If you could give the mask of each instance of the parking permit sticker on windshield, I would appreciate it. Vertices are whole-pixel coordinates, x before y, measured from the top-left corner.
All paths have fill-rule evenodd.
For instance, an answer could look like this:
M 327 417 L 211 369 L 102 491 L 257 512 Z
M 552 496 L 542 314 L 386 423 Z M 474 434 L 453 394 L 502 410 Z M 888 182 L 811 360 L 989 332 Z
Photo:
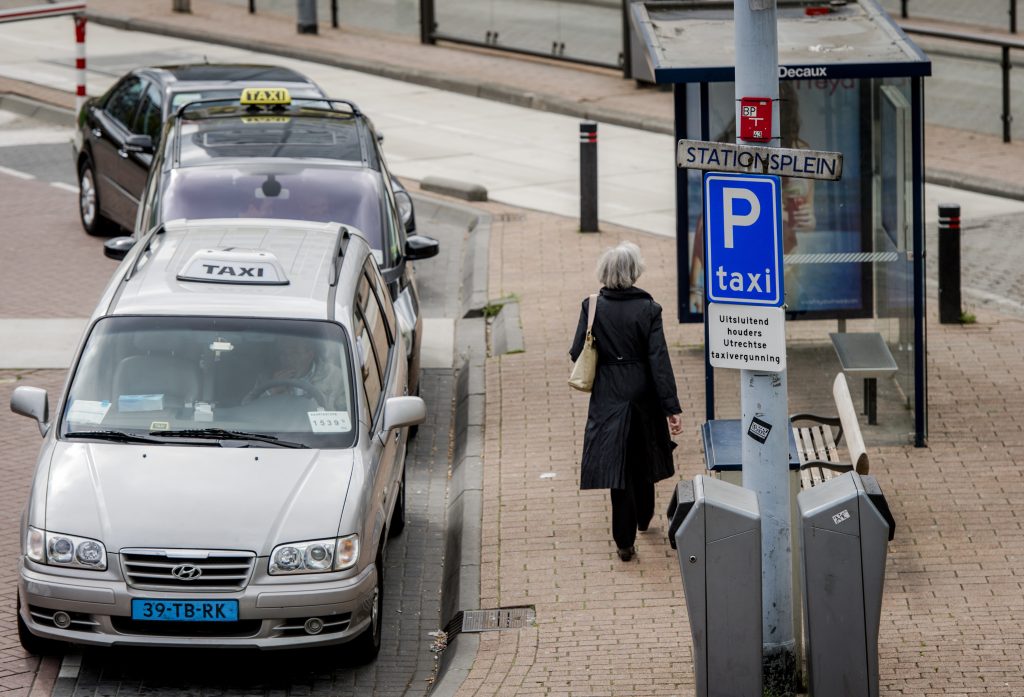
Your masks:
M 351 427 L 350 417 L 347 411 L 312 411 L 307 412 L 311 428 L 314 433 L 336 433 L 349 431 Z
M 149 394 L 131 395 L 121 394 L 118 399 L 118 411 L 123 412 L 134 412 L 157 411 L 163 410 L 163 394 Z
M 101 424 L 111 405 L 110 401 L 78 400 L 74 400 L 71 405 L 68 414 L 68 420 L 75 423 L 84 424 Z

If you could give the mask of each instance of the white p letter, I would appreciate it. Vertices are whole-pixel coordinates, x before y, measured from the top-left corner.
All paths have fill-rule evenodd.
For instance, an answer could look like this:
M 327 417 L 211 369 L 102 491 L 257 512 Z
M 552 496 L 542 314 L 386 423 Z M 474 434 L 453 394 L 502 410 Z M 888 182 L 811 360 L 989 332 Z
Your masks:
M 760 206 L 757 198 L 749 189 L 723 187 L 724 231 L 724 248 L 734 248 L 733 228 L 751 226 L 760 216 Z M 746 201 L 750 204 L 751 210 L 747 215 L 734 215 L 734 202 L 738 198 Z

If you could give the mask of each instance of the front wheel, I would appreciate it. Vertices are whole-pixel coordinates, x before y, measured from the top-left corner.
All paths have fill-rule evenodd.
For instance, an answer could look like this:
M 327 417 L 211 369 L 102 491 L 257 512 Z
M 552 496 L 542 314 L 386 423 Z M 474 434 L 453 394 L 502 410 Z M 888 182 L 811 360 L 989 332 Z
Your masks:
M 94 167 L 90 159 L 86 156 L 79 167 L 79 208 L 81 224 L 86 233 L 92 236 L 106 236 L 113 230 L 113 224 L 100 213 L 100 199 L 97 187 Z
M 375 562 L 377 573 L 377 580 L 373 594 L 370 625 L 352 642 L 352 655 L 356 663 L 360 665 L 369 663 L 375 660 L 380 651 L 383 619 L 384 573 L 382 552 L 379 548 Z

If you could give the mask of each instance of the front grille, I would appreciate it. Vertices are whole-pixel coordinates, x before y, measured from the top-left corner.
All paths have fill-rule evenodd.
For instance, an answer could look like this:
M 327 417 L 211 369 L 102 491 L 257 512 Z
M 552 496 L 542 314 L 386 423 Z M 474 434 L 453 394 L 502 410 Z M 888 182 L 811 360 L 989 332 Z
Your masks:
M 187 622 L 134 620 L 129 617 L 115 616 L 110 619 L 114 628 L 120 634 L 174 637 L 249 637 L 257 635 L 261 628 L 262 620 L 256 619 L 231 622 Z
M 124 577 L 129 586 L 142 589 L 235 591 L 243 589 L 247 584 L 255 564 L 255 556 L 252 552 L 158 549 L 125 549 L 120 552 Z
M 71 624 L 65 629 L 70 630 L 90 632 L 96 631 L 99 624 L 92 616 L 84 613 L 74 612 L 67 612 L 71 620 Z M 40 625 L 53 628 L 57 628 L 52 616 L 59 610 L 57 610 L 29 605 L 29 612 L 34 622 Z

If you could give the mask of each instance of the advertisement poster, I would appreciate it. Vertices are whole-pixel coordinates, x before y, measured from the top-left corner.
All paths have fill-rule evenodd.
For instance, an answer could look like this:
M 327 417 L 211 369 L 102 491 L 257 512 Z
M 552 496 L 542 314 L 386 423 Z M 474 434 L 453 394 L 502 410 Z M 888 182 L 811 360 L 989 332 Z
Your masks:
M 791 318 L 833 318 L 872 315 L 872 290 L 870 265 L 850 253 L 871 252 L 871 233 L 863 218 L 861 141 L 863 124 L 869 121 L 862 108 L 860 79 L 811 79 L 780 81 L 780 121 L 781 147 L 842 152 L 844 156 L 843 178 L 837 182 L 787 177 L 782 179 L 783 232 L 786 302 L 786 310 Z M 699 320 L 704 311 L 703 227 L 700 171 L 688 172 L 689 268 L 688 319 Z M 735 143 L 734 86 L 731 82 L 709 84 L 710 140 Z M 689 119 L 689 138 L 699 138 L 698 119 Z

